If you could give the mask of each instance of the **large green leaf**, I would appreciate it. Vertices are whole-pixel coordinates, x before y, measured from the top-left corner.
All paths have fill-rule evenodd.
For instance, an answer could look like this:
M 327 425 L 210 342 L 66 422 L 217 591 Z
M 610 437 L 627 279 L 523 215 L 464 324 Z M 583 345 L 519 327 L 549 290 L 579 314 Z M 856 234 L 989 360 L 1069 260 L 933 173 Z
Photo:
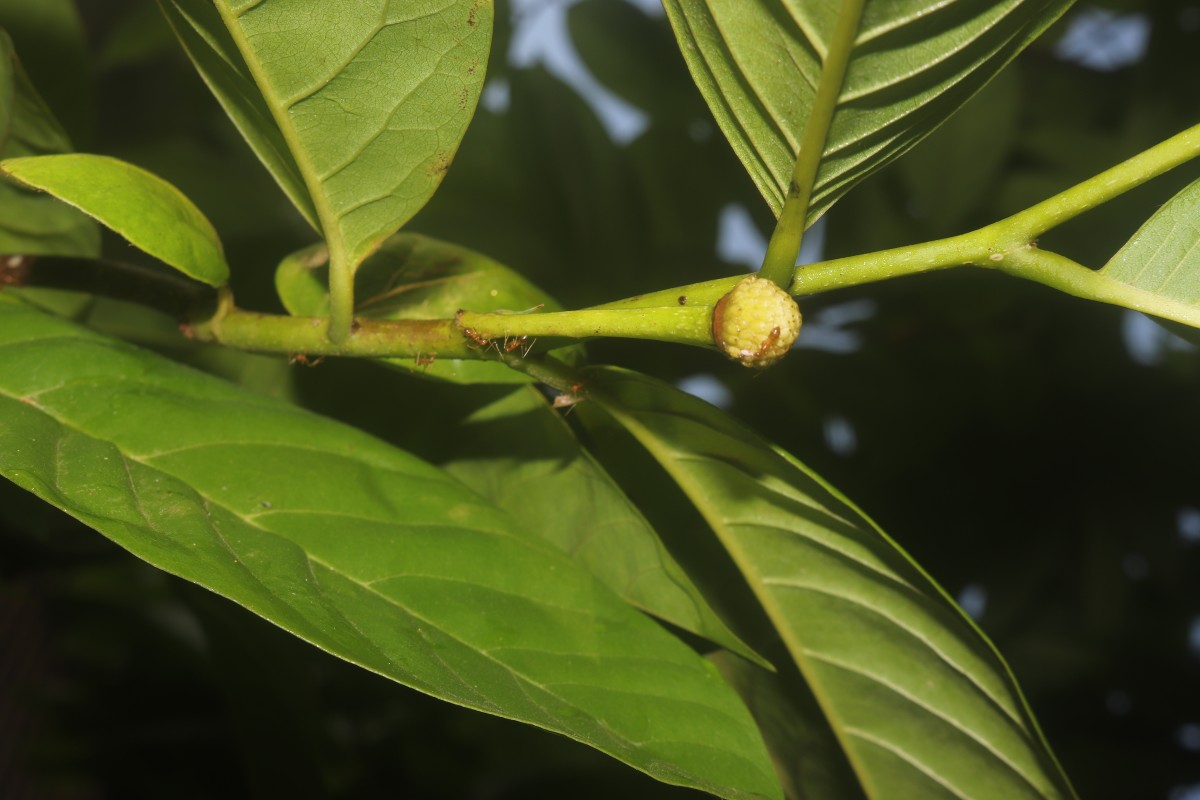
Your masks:
M 1156 212 L 1100 271 L 1100 275 L 1155 296 L 1178 302 L 1200 311 L 1200 179 L 1186 187 Z
M 88 524 L 146 561 L 222 594 L 322 649 L 425 692 L 471 708 L 524 721 L 574 737 L 667 782 L 693 786 L 727 797 L 779 797 L 777 784 L 750 715 L 711 665 L 538 537 L 518 535 L 513 519 L 441 471 L 359 431 L 244 390 L 47 315 L 0 294 L 0 473 Z
M 904 152 L 949 116 L 1070 5 L 1070 0 L 1001 0 L 985 3 L 949 2 L 931 3 L 926 0 L 844 0 L 835 3 L 792 0 L 663 0 L 691 73 L 722 129 L 766 201 L 778 216 L 789 189 L 797 156 L 805 146 L 823 148 L 809 209 L 810 223 L 860 180 Z M 808 125 L 819 85 L 830 80 L 838 101 L 828 124 Z M 839 13 L 849 13 L 862 2 L 861 19 L 850 37 L 834 36 Z M 850 58 L 844 76 L 822 69 L 842 56 Z
M 759 724 L 777 766 L 787 798 L 833 798 L 848 800 L 866 797 L 864 786 L 858 781 L 847 757 L 808 685 L 784 653 L 781 658 L 771 652 L 783 669 L 776 672 L 766 672 L 753 664 L 722 651 L 709 656 L 729 682 L 736 687 Z
M 402 3 L 350 0 L 216 0 L 216 7 L 299 169 L 330 250 L 354 266 L 419 210 L 442 181 L 469 122 L 482 87 L 492 28 L 492 4 L 478 0 L 417 0 Z M 218 37 L 208 31 L 200 14 L 186 20 L 210 48 L 189 47 L 205 75 L 261 155 L 277 144 L 274 133 L 264 129 L 256 102 L 234 102 L 233 95 L 245 91 L 244 76 Z M 288 165 L 264 158 L 280 180 Z M 180 16 L 189 4 L 175 6 Z M 225 65 L 211 63 L 223 57 Z
M 870 797 L 1046 798 L 1071 796 L 1071 789 L 1046 746 L 1010 672 L 993 647 L 920 568 L 864 516 L 792 458 L 770 446 L 714 408 L 655 380 L 611 368 L 585 370 L 592 402 L 599 403 L 662 464 L 711 525 L 754 590 L 847 755 L 863 792 Z
M 237 47 L 211 0 L 158 0 L 160 8 L 203 79 L 237 128 L 292 202 L 314 229 L 320 228 L 315 208 L 301 171 Z
M 454 317 L 458 310 L 519 312 L 532 309 L 555 311 L 562 309 L 555 300 L 514 271 L 485 256 L 465 248 L 417 234 L 399 233 L 385 240 L 355 273 L 356 316 L 381 319 L 444 319 Z M 276 289 L 287 311 L 295 316 L 328 316 L 331 307 L 328 285 L 329 260 L 327 248 L 317 245 L 292 254 L 282 261 L 276 271 Z M 416 358 L 383 359 L 388 363 L 423 376 L 461 383 L 527 383 L 531 379 L 497 361 L 439 358 L 435 352 Z M 525 350 L 535 342 L 500 341 L 496 346 Z M 577 346 L 570 351 L 572 359 L 582 351 Z
M 221 287 L 228 281 L 229 271 L 218 234 L 203 213 L 173 185 L 136 166 L 110 157 L 86 154 L 62 154 L 0 160 L 0 170 L 24 184 L 42 190 L 81 210 L 123 236 L 133 245 L 193 278 L 214 287 Z
M 455 434 L 451 460 L 442 467 L 511 514 L 525 529 L 545 538 L 585 567 L 632 605 L 751 659 L 765 663 L 726 627 L 688 576 L 662 544 L 652 527 L 602 468 L 579 443 L 563 420 L 536 388 L 522 388 L 474 413 Z
M 0 181 L 0 254 L 95 256 L 100 253 L 99 227 L 84 214 L 43 194 L 7 181 Z M 0 29 L 0 159 L 67 152 L 72 148 L 65 132 L 37 93 L 16 57 L 9 36 Z

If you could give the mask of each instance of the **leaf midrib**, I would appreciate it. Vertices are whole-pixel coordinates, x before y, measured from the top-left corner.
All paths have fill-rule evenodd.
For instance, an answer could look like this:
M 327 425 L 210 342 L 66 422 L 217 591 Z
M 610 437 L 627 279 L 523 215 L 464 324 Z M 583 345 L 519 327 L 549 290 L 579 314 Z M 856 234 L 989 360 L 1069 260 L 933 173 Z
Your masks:
M 845 737 L 845 723 L 832 707 L 822 682 L 814 680 L 813 670 L 804 651 L 794 637 L 783 613 L 772 593 L 761 591 L 759 581 L 749 580 L 749 584 L 785 643 L 827 720 L 832 731 L 867 797 L 876 797 L 877 794 L 869 780 L 869 773 Z M 669 451 L 641 423 L 617 401 L 606 406 L 623 418 L 625 426 L 631 430 L 642 445 L 652 452 L 672 477 L 686 492 L 711 526 L 719 527 L 720 515 L 706 496 L 684 471 L 679 469 Z M 743 575 L 754 576 L 755 572 L 740 541 L 735 537 L 727 537 L 723 544 Z
M 803 584 L 759 571 L 758 575 L 764 585 L 773 585 L 819 592 L 865 609 L 881 617 L 897 628 L 918 641 L 951 669 L 969 682 L 984 698 L 1007 718 L 1019 726 L 1022 721 L 1011 709 L 1007 708 L 993 692 L 979 682 L 966 668 L 932 641 L 878 607 L 866 603 L 859 598 L 847 596 L 813 584 Z M 856 565 L 897 589 L 910 594 L 919 601 L 927 600 L 926 596 L 901 576 L 883 569 L 831 544 L 797 531 L 758 521 L 745 522 L 720 516 L 724 527 L 750 527 L 771 529 L 802 538 L 809 546 L 823 550 L 845 561 L 847 566 Z M 711 458 L 703 459 L 690 453 L 681 458 L 677 451 L 671 450 L 677 460 L 709 460 L 716 464 L 729 465 L 726 461 Z M 796 502 L 791 498 L 764 485 L 763 490 L 787 502 Z M 822 510 L 820 506 L 804 504 L 807 509 Z M 702 489 L 698 484 L 692 483 L 693 488 Z M 840 519 L 831 515 L 830 519 Z M 706 496 L 702 491 L 697 493 Z
M 830 722 L 830 727 L 859 778 L 862 789 L 868 797 L 880 796 L 879 791 L 870 783 L 870 773 L 860 761 L 855 751 L 845 739 L 852 729 L 832 707 L 821 680 L 816 680 L 808 649 L 798 642 L 772 592 L 759 590 L 760 583 L 765 587 L 769 580 L 751 580 L 751 585 L 787 646 L 826 717 Z M 633 414 L 616 404 L 608 404 L 609 408 L 618 413 L 625 419 L 625 423 L 646 448 L 650 450 L 685 491 L 714 528 L 725 528 L 723 516 L 711 501 L 703 486 L 690 479 L 687 472 L 676 468 L 675 451 L 650 433 Z M 1004 712 L 1005 717 L 1019 725 L 1020 721 L 962 668 L 921 637 L 917 637 L 955 672 L 961 675 L 992 704 Z M 728 551 L 743 574 L 750 576 L 758 574 L 737 536 L 722 537 Z M 984 748 L 1035 790 L 1040 791 L 1029 777 L 1000 756 L 990 747 Z M 676 415 L 663 411 L 659 413 L 691 420 L 687 414 Z M 899 629 L 913 635 L 906 626 L 896 625 Z M 867 608 L 878 614 L 877 609 Z
M 279 129 L 295 162 L 316 210 L 330 258 L 331 265 L 345 265 L 348 254 L 338 217 L 322 184 L 307 149 L 302 146 L 295 128 L 288 114 L 289 108 L 281 101 L 264 71 L 239 22 L 240 18 L 268 0 L 263 0 L 241 9 L 234 15 L 227 1 L 217 0 L 216 7 L 241 54 Z
M 1040 791 L 1032 778 L 1028 775 L 996 746 L 977 731 L 964 725 L 954 717 L 946 714 L 910 692 L 878 674 L 865 669 L 860 665 L 850 663 L 810 650 L 808 654 L 810 658 L 836 668 L 858 675 L 879 685 L 918 708 L 923 712 L 945 723 L 984 748 L 996 759 L 1004 764 L 1036 792 Z

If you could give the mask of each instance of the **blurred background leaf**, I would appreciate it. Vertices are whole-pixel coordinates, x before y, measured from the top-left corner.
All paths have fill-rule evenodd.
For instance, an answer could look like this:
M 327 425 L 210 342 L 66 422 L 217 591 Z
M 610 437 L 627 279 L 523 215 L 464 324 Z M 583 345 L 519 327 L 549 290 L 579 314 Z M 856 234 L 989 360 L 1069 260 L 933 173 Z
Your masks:
M 90 71 L 89 50 L 84 23 L 74 0 L 39 0 L 35 3 L 24 0 L 0 0 L 0 27 L 6 29 L 14 41 L 31 80 L 65 128 L 68 135 L 81 149 L 85 149 L 90 141 L 95 112 L 93 92 L 94 75 Z
M 100 237 L 98 226 L 81 212 L 39 192 L 10 180 L 0 180 L 0 253 L 34 255 L 40 254 L 95 256 L 99 253 Z M 4 108 L 0 115 L 0 159 L 69 153 L 72 148 L 67 135 L 30 80 L 8 34 L 0 26 L 0 103 Z

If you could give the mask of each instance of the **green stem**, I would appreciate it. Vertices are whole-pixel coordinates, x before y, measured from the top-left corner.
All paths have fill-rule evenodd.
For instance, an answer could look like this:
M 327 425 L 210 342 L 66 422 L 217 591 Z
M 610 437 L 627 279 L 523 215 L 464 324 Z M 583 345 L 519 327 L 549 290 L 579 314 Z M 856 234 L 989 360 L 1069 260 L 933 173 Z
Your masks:
M 1122 163 L 1028 209 L 970 233 L 924 243 L 795 267 L 791 293 L 802 296 L 903 276 L 966 265 L 994 268 L 1052 286 L 1046 260 L 1033 256 L 1039 267 L 1034 270 L 1028 257 L 1008 258 L 1012 253 L 1022 251 L 1041 234 L 1200 155 L 1200 124 L 1180 133 Z M 690 304 L 713 304 L 741 279 L 737 275 L 710 281 L 654 292 L 604 304 L 596 309 L 623 309 L 667 307 L 682 297 Z M 1112 289 L 1093 281 L 1088 285 L 1105 297 L 1112 297 Z M 1086 268 L 1063 259 L 1056 268 L 1065 269 L 1067 263 L 1080 270 Z M 1073 274 L 1063 285 L 1083 286 Z
M 994 251 L 991 245 L 992 239 L 977 232 L 925 243 L 815 263 L 795 269 L 790 292 L 797 296 L 813 295 L 839 288 L 845 288 L 892 278 L 971 264 L 994 266 L 989 260 Z M 711 306 L 742 279 L 739 275 L 646 294 L 597 306 L 595 310 L 620 310 L 666 308 L 684 298 L 689 306 L 694 304 Z
M 310 153 L 301 144 L 285 103 L 281 101 L 238 21 L 241 12 L 234 10 L 232 4 L 217 3 L 216 8 L 241 54 L 283 137 L 304 181 L 329 252 L 330 321 L 325 331 L 335 346 L 345 344 L 350 337 L 354 306 L 354 274 L 356 266 L 346 249 L 337 214 L 324 190 L 318 171 L 312 163 Z
M 336 240 L 339 246 L 337 250 L 330 246 L 330 257 L 328 274 L 329 286 L 330 314 L 327 333 L 331 342 L 338 346 L 344 344 L 349 340 L 354 317 L 354 268 L 347 258 L 344 249 L 340 245 L 340 233 Z
M 193 315 L 210 314 L 185 328 L 195 338 L 256 352 L 371 357 L 438 357 L 500 360 L 531 373 L 546 369 L 544 360 L 523 358 L 520 350 L 505 346 L 519 338 L 572 339 L 611 336 L 712 346 L 711 317 L 714 304 L 742 278 L 735 276 L 656 292 L 577 311 L 531 314 L 460 312 L 456 319 L 391 321 L 350 318 L 348 311 L 335 320 L 266 315 L 236 309 L 227 290 L 220 293 L 217 311 L 212 314 L 212 290 L 158 271 L 139 271 L 131 279 L 121 274 L 126 268 L 102 262 L 76 264 L 73 260 L 9 257 L 0 273 L 0 283 L 23 285 L 54 281 L 54 285 L 83 289 L 108 284 L 104 292 L 146 303 L 148 295 L 177 294 Z M 1200 328 L 1200 309 L 1122 283 L 1051 252 L 1039 250 L 1032 240 L 1051 228 L 1200 154 L 1200 126 L 1196 126 L 1034 207 L 970 233 L 926 243 L 808 265 L 794 271 L 793 294 L 808 295 L 896 277 L 965 265 L 984 267 L 1041 283 L 1073 295 L 1130 308 Z M 571 378 L 546 372 L 549 385 L 567 384 Z M 338 341 L 330 331 L 335 324 L 344 324 L 347 334 Z M 45 269 L 43 280 L 33 280 L 37 269 Z
M 1200 125 L 1196 125 L 1069 189 L 989 227 L 1003 230 L 1009 241 L 1030 241 L 1049 230 L 1200 155 Z
M 528 375 L 538 382 L 564 393 L 576 394 L 582 389 L 584 382 L 582 376 L 573 368 L 552 356 L 544 355 L 534 358 L 527 358 L 519 355 L 502 353 L 501 358 L 506 365 Z
M 184 329 L 191 338 L 213 342 L 243 350 L 264 353 L 373 357 L 414 357 L 433 354 L 451 358 L 481 358 L 452 320 L 356 320 L 346 339 L 339 343 L 334 343 L 329 335 L 330 320 L 326 318 L 296 317 L 255 313 L 235 308 L 224 308 L 210 319 L 192 323 Z
M 704 346 L 712 346 L 711 306 L 681 306 L 677 304 L 671 307 L 611 309 L 593 309 L 535 314 L 508 314 L 460 312 L 457 323 L 465 330 L 469 329 L 484 339 L 501 341 L 519 336 L 580 339 L 601 336 L 655 340 Z
M 1008 252 L 1003 261 L 997 262 L 996 267 L 1006 273 L 1037 282 L 1074 296 L 1094 301 L 1120 306 L 1200 329 L 1200 308 L 1117 281 L 1100 272 L 1090 269 L 1055 252 L 1040 250 L 1032 246 Z
M 826 142 L 846 74 L 862 14 L 864 0 L 842 0 L 840 12 L 823 65 L 812 108 L 804 130 L 787 195 L 776 226 L 769 243 L 760 275 L 789 290 L 807 222 L 807 216 Z
M 334 343 L 328 335 L 329 318 L 293 317 L 255 313 L 224 305 L 212 318 L 191 323 L 187 328 L 190 337 L 254 352 L 269 353 L 368 357 L 415 357 L 419 355 L 455 358 L 481 359 L 505 357 L 504 345 L 520 337 L 579 339 L 602 336 L 648 339 L 711 347 L 711 307 L 559 312 L 540 314 L 513 314 L 461 312 L 455 320 L 355 320 L 347 339 Z

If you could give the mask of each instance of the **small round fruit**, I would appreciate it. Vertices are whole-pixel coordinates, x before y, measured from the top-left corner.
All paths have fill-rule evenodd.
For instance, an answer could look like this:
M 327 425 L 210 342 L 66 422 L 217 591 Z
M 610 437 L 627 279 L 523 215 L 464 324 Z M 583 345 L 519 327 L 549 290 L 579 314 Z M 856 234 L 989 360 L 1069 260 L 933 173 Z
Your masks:
M 750 275 L 741 281 L 716 304 L 713 314 L 713 335 L 715 343 L 732 359 L 747 367 L 764 368 L 773 365 L 790 350 L 798 334 L 801 324 L 801 315 L 797 304 L 791 296 L 772 281 Z

